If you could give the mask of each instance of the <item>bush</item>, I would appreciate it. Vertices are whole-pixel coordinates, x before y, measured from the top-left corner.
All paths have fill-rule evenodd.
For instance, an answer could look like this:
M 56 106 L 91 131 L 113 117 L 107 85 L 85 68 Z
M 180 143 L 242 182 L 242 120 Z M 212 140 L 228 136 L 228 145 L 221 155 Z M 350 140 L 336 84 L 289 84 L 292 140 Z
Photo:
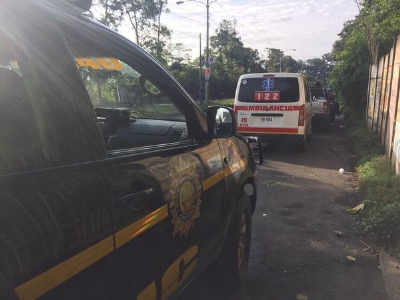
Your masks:
M 396 175 L 388 158 L 382 154 L 382 149 L 376 136 L 366 127 L 363 115 L 347 112 L 346 117 L 349 129 L 348 134 L 353 142 L 353 148 L 357 157 L 357 166 L 356 168 L 359 180 L 358 185 L 360 191 L 364 196 L 365 209 L 359 214 L 358 227 L 363 232 L 373 237 L 378 245 L 383 246 L 395 253 L 400 254 L 400 176 Z
M 378 203 L 383 204 L 400 203 L 400 177 L 395 174 L 390 163 L 389 159 L 384 156 L 377 156 L 361 164 L 357 169 L 359 176 L 359 189 L 365 194 L 367 199 L 375 201 Z
M 395 174 L 388 159 L 384 156 L 377 156 L 362 164 L 357 169 L 359 176 L 359 189 L 365 195 L 366 201 L 364 210 L 360 215 L 360 219 L 359 224 L 361 229 L 375 238 L 377 243 L 383 246 L 386 246 L 392 249 L 396 248 L 396 244 L 400 239 L 400 177 Z
M 381 204 L 379 203 L 371 203 L 371 205 L 366 205 L 367 208 L 362 212 L 358 227 L 366 233 L 371 235 L 375 240 L 378 245 L 383 246 L 394 252 L 400 253 L 400 248 L 398 248 L 400 239 L 400 203 Z
M 373 158 L 383 153 L 382 147 L 380 144 L 379 139 L 371 130 L 366 127 L 365 115 L 360 113 L 355 113 L 351 111 L 345 110 L 344 114 L 349 128 L 348 135 L 353 143 L 353 148 L 356 153 L 357 165 L 361 165 L 365 162 L 369 161 Z

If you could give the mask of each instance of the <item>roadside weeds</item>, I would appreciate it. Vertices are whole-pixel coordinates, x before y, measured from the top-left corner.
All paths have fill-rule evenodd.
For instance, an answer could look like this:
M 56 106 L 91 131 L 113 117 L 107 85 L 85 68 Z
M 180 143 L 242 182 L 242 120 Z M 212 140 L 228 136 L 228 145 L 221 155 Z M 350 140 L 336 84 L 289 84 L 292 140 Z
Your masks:
M 347 212 L 357 215 L 356 224 L 356 230 L 370 242 L 368 244 L 360 239 L 360 242 L 365 246 L 364 251 L 370 251 L 379 255 L 380 261 L 380 266 L 385 284 L 388 299 L 393 300 L 400 300 L 400 294 L 400 180 L 400 176 L 396 175 L 389 159 L 384 155 L 377 136 L 368 129 L 365 123 L 365 117 L 354 113 L 347 116 L 348 127 L 347 134 L 352 141 L 356 159 L 354 166 L 357 178 L 357 188 L 364 200 L 357 206 Z

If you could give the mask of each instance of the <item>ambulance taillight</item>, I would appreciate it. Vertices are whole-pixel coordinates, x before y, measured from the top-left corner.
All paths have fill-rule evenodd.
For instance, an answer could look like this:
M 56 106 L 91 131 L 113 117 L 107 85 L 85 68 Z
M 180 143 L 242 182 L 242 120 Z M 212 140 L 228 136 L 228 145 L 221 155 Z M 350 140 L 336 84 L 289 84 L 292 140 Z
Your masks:
M 325 101 L 323 103 L 323 114 L 327 115 L 328 111 L 328 103 L 329 102 Z
M 304 126 L 305 116 L 305 105 L 301 105 L 299 109 L 298 126 Z

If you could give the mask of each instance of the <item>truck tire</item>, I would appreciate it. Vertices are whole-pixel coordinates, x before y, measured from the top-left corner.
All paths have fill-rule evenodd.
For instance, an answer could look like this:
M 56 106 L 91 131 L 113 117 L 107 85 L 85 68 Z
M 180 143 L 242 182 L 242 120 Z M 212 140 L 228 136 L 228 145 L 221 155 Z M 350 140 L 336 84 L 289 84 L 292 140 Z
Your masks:
M 257 139 L 257 144 L 254 148 L 253 150 L 254 152 L 255 160 L 257 164 L 262 165 L 264 160 L 263 155 L 263 146 L 261 140 L 262 139 Z
M 324 133 L 328 133 L 330 130 L 330 124 L 329 120 L 326 120 L 326 122 L 323 127 L 322 129 Z
M 238 201 L 235 209 L 226 240 L 218 260 L 218 268 L 219 266 L 218 275 L 218 281 L 225 285 L 234 286 L 238 286 L 243 280 L 246 274 L 250 253 L 251 231 L 251 206 L 249 196 L 243 191 L 241 191 L 238 197 Z
M 302 137 L 295 145 L 295 148 L 297 152 L 302 153 L 306 152 L 307 141 L 307 137 L 306 136 Z

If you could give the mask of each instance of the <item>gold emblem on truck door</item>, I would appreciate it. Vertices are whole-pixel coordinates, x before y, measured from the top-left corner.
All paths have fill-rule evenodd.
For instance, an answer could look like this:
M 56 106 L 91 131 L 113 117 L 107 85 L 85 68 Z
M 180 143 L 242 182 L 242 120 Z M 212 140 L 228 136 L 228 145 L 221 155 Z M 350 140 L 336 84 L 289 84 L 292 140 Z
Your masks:
M 200 210 L 202 187 L 196 170 L 197 160 L 191 157 L 188 159 L 180 158 L 177 163 L 174 169 L 177 171 L 171 174 L 171 186 L 170 190 L 171 196 L 171 200 L 169 209 L 172 216 L 172 222 L 174 229 L 173 236 L 186 237 L 193 226 L 196 219 L 200 217 Z

